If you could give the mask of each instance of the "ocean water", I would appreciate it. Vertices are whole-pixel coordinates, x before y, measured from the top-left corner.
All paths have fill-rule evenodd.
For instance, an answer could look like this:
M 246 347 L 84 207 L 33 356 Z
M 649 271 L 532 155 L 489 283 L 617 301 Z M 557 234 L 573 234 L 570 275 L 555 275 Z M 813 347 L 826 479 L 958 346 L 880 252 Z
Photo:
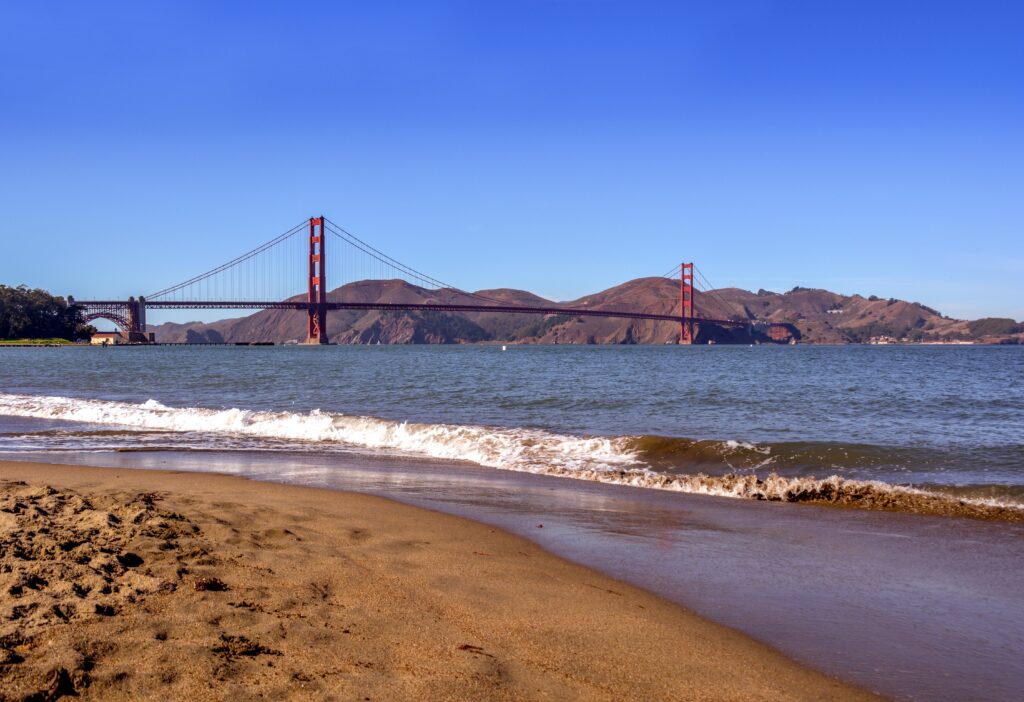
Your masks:
M 770 500 L 820 485 L 943 494 L 987 504 L 1024 506 L 1024 349 L 1013 347 L 716 346 L 695 347 L 452 346 L 294 347 L 11 348 L 0 350 L 0 452 L 147 450 L 241 450 L 385 455 L 470 462 L 481 466 L 688 492 Z
M 1018 511 L 1024 504 L 1024 349 L 1011 347 L 507 347 L 373 347 L 203 347 L 0 349 L 0 458 L 131 468 L 218 471 L 258 479 L 372 493 L 494 524 L 542 544 L 547 550 L 645 588 L 769 644 L 808 665 L 900 700 L 1024 700 L 1024 524 L 754 501 L 819 484 L 910 496 L 932 493 Z

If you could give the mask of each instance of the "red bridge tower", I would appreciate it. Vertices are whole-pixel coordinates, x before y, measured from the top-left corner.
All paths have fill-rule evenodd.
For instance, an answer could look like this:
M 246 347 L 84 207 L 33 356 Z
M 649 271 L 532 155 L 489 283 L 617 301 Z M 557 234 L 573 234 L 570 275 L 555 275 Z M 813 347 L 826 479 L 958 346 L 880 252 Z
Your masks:
M 325 256 L 325 237 L 324 216 L 309 219 L 309 263 L 308 286 L 308 329 L 307 344 L 329 344 L 326 326 L 327 310 Z
M 680 297 L 681 307 L 680 315 L 684 318 L 681 323 L 679 344 L 686 345 L 692 344 L 694 339 L 694 325 L 693 321 L 694 313 L 693 282 L 693 263 L 681 263 Z

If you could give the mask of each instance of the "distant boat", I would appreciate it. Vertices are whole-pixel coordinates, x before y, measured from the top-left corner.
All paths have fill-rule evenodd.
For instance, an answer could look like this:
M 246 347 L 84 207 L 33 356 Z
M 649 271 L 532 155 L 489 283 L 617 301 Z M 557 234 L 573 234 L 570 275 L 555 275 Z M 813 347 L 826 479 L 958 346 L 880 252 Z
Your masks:
M 502 345 L 501 349 L 502 351 L 506 351 L 507 349 L 508 348 L 504 345 Z

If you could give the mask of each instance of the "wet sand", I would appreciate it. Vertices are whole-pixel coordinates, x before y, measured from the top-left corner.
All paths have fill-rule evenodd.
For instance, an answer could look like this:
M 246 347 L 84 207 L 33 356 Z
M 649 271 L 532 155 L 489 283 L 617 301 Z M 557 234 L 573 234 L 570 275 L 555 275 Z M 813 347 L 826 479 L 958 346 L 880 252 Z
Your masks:
M 26 455 L 19 460 L 169 470 L 214 471 L 262 480 L 368 493 L 490 524 L 533 541 L 552 553 L 664 597 L 708 619 L 743 632 L 810 667 L 898 699 L 956 702 L 966 699 L 1024 699 L 1024 579 L 1024 526 L 1018 523 L 938 517 L 690 495 L 502 471 L 453 462 L 282 452 L 144 452 L 75 452 Z
M 366 495 L 250 481 L 224 475 L 0 463 L 0 612 L 0 697 L 8 700 L 76 694 L 86 699 L 293 697 L 355 699 L 871 699 L 868 694 L 803 667 L 736 631 L 708 622 L 666 600 L 555 557 L 530 542 L 486 525 Z

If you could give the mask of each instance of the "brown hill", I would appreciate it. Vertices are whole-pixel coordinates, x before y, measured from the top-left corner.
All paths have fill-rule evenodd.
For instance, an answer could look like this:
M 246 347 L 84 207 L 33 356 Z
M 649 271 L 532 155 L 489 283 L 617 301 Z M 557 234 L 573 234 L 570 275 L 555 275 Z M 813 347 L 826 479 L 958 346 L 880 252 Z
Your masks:
M 730 287 L 715 292 L 746 318 L 793 324 L 802 341 L 820 343 L 838 343 L 863 342 L 883 337 L 915 341 L 930 340 L 949 340 L 970 337 L 966 323 L 945 317 L 935 310 L 918 303 L 892 299 L 885 300 L 875 297 L 865 298 L 859 295 L 845 296 L 822 289 L 796 288 L 783 294 L 762 290 L 756 293 Z
M 982 320 L 975 323 L 951 319 L 919 303 L 852 296 L 799 287 L 783 294 L 762 290 L 755 293 L 736 288 L 694 293 L 698 315 L 713 318 L 750 320 L 752 327 L 735 330 L 699 324 L 697 342 L 746 343 L 768 339 L 760 322 L 782 323 L 803 343 L 852 343 L 884 337 L 917 341 L 964 339 L 1024 341 L 1024 328 L 1010 320 Z M 328 312 L 328 328 L 333 342 L 347 344 L 469 343 L 486 342 L 588 344 L 663 344 L 677 342 L 680 328 L 675 323 L 575 316 L 570 313 L 549 315 L 492 313 L 381 312 L 352 310 Z M 160 342 L 301 342 L 305 337 L 306 315 L 292 310 L 263 310 L 248 316 L 209 323 L 167 323 L 149 328 Z M 641 311 L 664 314 L 680 314 L 679 283 L 663 278 L 639 278 L 571 302 L 556 303 L 525 291 L 505 288 L 479 291 L 475 294 L 504 304 Z M 371 280 L 348 284 L 327 294 L 330 301 L 410 303 L 448 303 L 481 304 L 480 298 L 453 289 L 429 290 L 398 280 Z

